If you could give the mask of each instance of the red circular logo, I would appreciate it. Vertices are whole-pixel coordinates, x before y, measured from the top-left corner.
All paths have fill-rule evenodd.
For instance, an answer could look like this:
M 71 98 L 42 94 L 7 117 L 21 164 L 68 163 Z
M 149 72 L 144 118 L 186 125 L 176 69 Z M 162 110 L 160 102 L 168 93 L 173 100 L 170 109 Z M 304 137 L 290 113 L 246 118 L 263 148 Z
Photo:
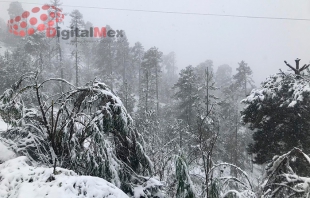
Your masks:
M 9 32 L 17 36 L 25 37 L 27 35 L 33 35 L 36 31 L 41 32 L 46 31 L 47 36 L 50 37 L 54 37 L 56 32 L 56 31 L 55 27 L 56 23 L 62 22 L 64 18 L 64 14 L 62 14 L 62 10 L 54 6 L 48 5 L 44 5 L 41 7 L 36 7 L 32 8 L 30 12 L 28 11 L 24 11 L 20 16 L 16 16 L 8 21 L 8 24 L 7 24 Z

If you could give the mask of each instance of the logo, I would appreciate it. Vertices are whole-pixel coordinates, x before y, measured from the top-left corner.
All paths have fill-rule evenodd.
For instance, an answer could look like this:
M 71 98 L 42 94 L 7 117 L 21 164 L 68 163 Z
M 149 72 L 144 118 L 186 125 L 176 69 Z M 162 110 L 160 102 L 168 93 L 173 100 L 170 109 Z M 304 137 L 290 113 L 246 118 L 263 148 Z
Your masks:
M 7 26 L 10 33 L 18 36 L 23 37 L 33 35 L 36 31 L 41 32 L 45 31 L 48 38 L 59 37 L 65 40 L 69 39 L 71 37 L 93 37 L 97 38 L 106 37 L 123 37 L 123 30 L 109 30 L 107 31 L 106 27 L 90 27 L 87 31 L 86 29 L 72 28 L 68 30 L 62 30 L 57 24 L 61 22 L 65 19 L 65 15 L 61 12 L 63 11 L 55 6 L 45 5 L 41 7 L 34 7 L 31 12 L 27 11 L 23 12 L 21 16 L 16 16 L 15 18 L 8 20 Z
M 30 11 L 32 12 L 27 11 L 23 12 L 21 16 L 17 16 L 14 18 L 9 20 L 7 25 L 8 25 L 9 32 L 17 36 L 19 36 L 23 37 L 27 35 L 32 35 L 37 31 L 42 32 L 46 30 L 47 34 L 55 29 L 56 22 L 62 22 L 65 16 L 62 14 L 62 10 L 53 6 L 45 5 L 40 8 L 41 7 L 35 7 Z

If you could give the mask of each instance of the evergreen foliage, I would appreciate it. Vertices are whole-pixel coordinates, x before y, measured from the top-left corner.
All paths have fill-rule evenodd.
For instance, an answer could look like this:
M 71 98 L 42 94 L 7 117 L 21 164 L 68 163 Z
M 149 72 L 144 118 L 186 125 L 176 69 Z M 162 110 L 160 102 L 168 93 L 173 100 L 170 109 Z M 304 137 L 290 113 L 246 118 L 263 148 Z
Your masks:
M 304 78 L 300 78 L 295 74 L 278 73 L 278 74 L 272 76 L 262 83 L 260 88 L 252 91 L 252 92 L 247 98 L 242 101 L 246 106 L 241 113 L 243 123 L 248 124 L 251 130 L 255 130 L 253 136 L 254 142 L 249 145 L 249 152 L 256 154 L 255 158 L 255 162 L 261 164 L 269 160 L 271 160 L 274 155 L 278 155 L 282 152 L 287 152 L 292 148 L 296 146 L 303 148 L 305 152 L 309 152 L 309 130 L 310 126 L 309 117 L 309 96 L 310 92 L 309 81 Z
M 0 98 L 0 110 L 1 116 L 6 122 L 11 123 L 14 127 L 1 134 L 3 141 L 7 143 L 17 154 L 26 156 L 34 162 L 48 166 L 53 166 L 54 162 L 59 166 L 73 170 L 80 174 L 96 176 L 101 177 L 111 182 L 126 192 L 132 194 L 135 187 L 141 185 L 148 180 L 147 176 L 152 176 L 152 163 L 145 153 L 141 143 L 142 139 L 140 135 L 132 125 L 132 120 L 118 97 L 103 83 L 97 82 L 91 82 L 82 87 L 76 87 L 61 79 L 51 79 L 39 82 L 37 73 L 30 73 L 23 76 L 12 88 L 7 90 Z M 54 96 L 47 93 L 44 88 L 49 83 L 57 82 L 61 81 L 73 87 L 65 93 Z M 160 187 L 155 182 L 154 186 L 145 187 L 145 191 L 152 191 L 152 193 L 157 193 Z
M 191 179 L 189 176 L 187 166 L 181 156 L 176 156 L 175 162 L 176 164 L 176 174 L 177 186 L 177 190 L 176 197 L 181 198 L 194 198 L 196 197 L 194 192 L 193 187 L 191 180 Z

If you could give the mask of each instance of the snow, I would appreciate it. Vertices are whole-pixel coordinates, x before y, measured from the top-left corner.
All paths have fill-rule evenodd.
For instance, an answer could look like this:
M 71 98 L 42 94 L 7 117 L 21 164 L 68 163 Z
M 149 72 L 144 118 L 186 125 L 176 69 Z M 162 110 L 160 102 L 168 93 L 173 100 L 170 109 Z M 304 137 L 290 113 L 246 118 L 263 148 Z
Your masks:
M 134 188 L 134 196 L 132 197 L 137 198 L 143 197 L 147 197 L 149 196 L 145 193 L 147 188 L 148 189 L 149 189 L 155 186 L 160 186 L 164 185 L 158 180 L 153 178 L 148 178 L 146 177 L 144 178 L 148 180 L 142 185 L 138 185 L 135 187 Z M 158 197 L 164 197 L 164 195 L 160 192 L 159 192 L 155 195 Z
M 266 100 L 273 99 L 278 101 L 282 104 L 278 105 L 281 107 L 295 107 L 299 102 L 303 102 L 304 98 L 309 97 L 310 93 L 310 86 L 308 81 L 302 78 L 301 79 L 297 78 L 292 74 L 285 74 L 287 75 L 279 74 L 270 76 L 264 83 L 263 81 L 261 88 L 252 90 L 251 94 L 247 98 L 241 101 L 244 103 L 248 104 L 257 103 L 261 103 Z M 289 97 L 287 100 L 279 95 L 281 91 L 288 93 Z
M 310 179 L 309 177 L 304 177 L 296 175 L 295 171 L 290 166 L 289 162 L 297 160 L 295 158 L 304 157 L 308 163 L 304 164 L 309 166 L 310 162 L 310 159 L 308 155 L 304 153 L 298 148 L 295 148 L 285 154 L 280 156 L 275 156 L 272 161 L 266 167 L 266 171 L 264 175 L 264 179 L 260 186 L 261 186 L 262 192 L 259 193 L 265 195 L 261 197 L 279 197 L 279 196 L 283 197 L 283 195 L 291 191 L 300 193 L 298 197 L 308 197 L 309 193 Z M 278 186 L 282 186 L 282 189 L 276 190 L 272 185 Z
M 1 118 L 0 116 L 0 132 L 3 131 L 7 130 L 8 126 Z
M 295 100 L 291 102 L 288 106 L 289 107 L 293 107 L 297 104 L 297 100 L 296 102 Z
M 252 191 L 246 190 L 242 192 L 239 192 L 235 190 L 231 190 L 227 192 L 223 195 L 220 197 L 226 197 L 230 194 L 235 194 L 236 197 L 241 198 L 256 198 L 255 192 L 254 194 Z
M 15 155 L 13 151 L 9 150 L 7 146 L 5 145 L 0 141 L 0 163 L 4 162 L 10 159 L 14 158 Z M 0 134 L 2 130 L 3 131 L 7 130 L 8 126 L 7 125 L 1 118 L 0 116 Z
M 134 197 L 139 197 L 145 195 L 143 186 L 138 186 L 134 188 Z
M 15 156 L 14 152 L 8 149 L 7 145 L 6 147 L 1 141 L 0 144 L 0 163 L 4 162 L 10 159 L 13 159 Z
M 56 168 L 56 175 L 53 174 L 53 168 L 38 167 L 34 167 L 27 164 L 28 160 L 27 157 L 22 156 L 5 162 L 0 165 L 0 178 L 2 178 L 0 185 L 0 197 L 15 198 L 73 198 L 128 198 L 128 196 L 114 185 L 101 178 L 88 176 L 78 176 L 75 172 L 60 168 Z

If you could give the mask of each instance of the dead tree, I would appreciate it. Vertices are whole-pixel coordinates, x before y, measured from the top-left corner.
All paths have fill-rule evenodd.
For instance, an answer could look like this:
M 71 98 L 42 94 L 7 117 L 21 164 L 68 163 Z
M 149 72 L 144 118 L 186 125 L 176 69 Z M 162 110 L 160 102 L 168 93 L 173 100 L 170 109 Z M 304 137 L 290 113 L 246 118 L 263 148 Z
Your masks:
M 300 59 L 298 58 L 294 61 L 296 62 L 296 66 L 295 68 L 289 64 L 288 65 L 287 61 L 284 61 L 285 64 L 294 71 L 296 75 L 300 75 L 301 72 L 306 69 L 310 66 L 310 64 L 306 65 L 308 64 L 306 64 L 300 68 L 299 67 L 299 63 Z

